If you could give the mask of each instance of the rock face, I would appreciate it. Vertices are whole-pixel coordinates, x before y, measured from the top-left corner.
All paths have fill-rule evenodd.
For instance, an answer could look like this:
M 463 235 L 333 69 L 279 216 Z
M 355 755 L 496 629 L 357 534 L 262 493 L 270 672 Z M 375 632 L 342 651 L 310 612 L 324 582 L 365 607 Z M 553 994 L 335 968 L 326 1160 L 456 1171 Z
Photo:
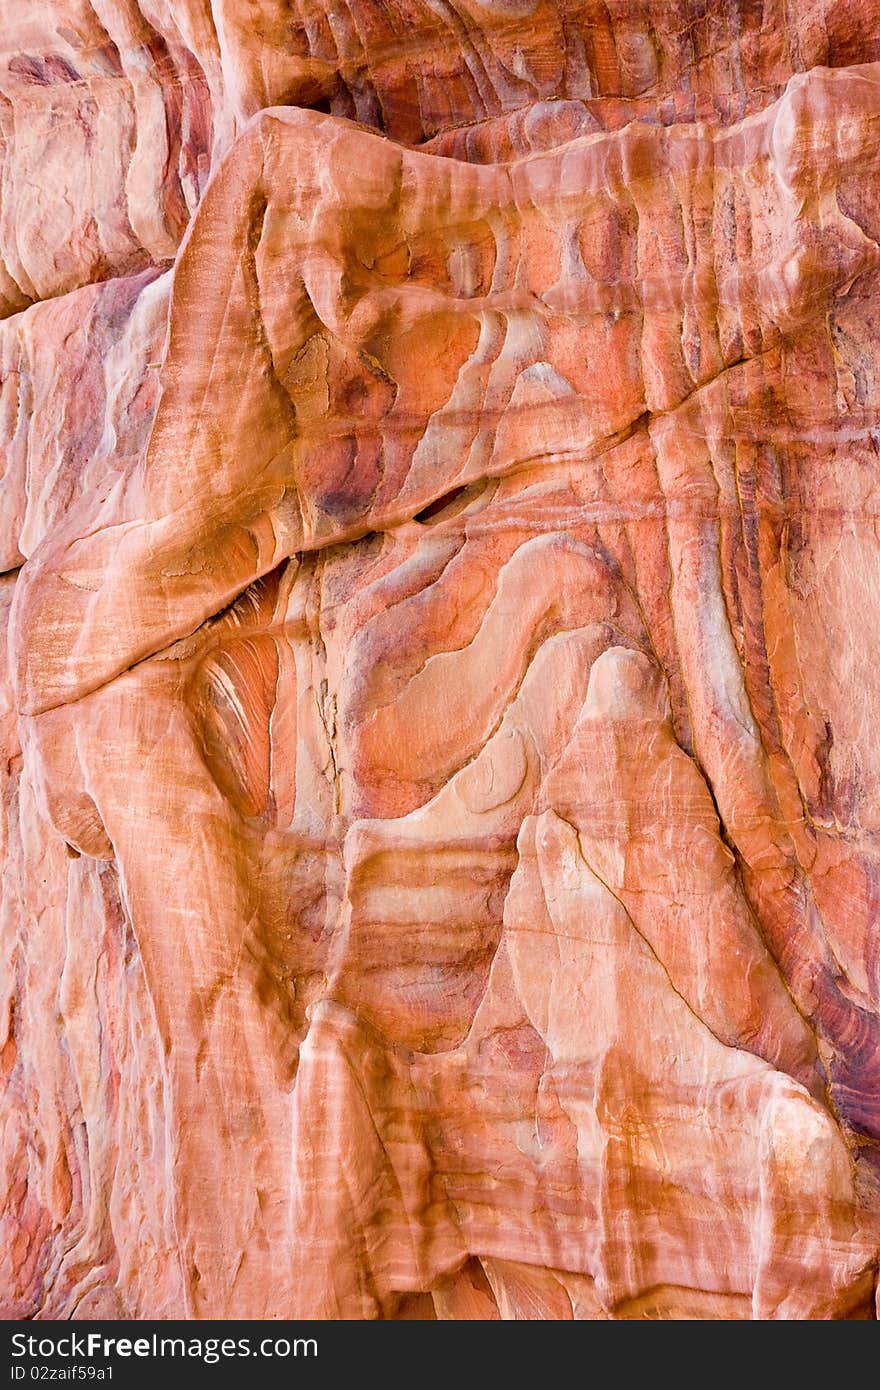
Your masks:
M 873 648 L 880 596 L 880 0 L 348 0 L 0 0 L 0 551 L 2 790 L 2 1313 L 11 1317 L 873 1319 L 880 1226 L 880 671 Z

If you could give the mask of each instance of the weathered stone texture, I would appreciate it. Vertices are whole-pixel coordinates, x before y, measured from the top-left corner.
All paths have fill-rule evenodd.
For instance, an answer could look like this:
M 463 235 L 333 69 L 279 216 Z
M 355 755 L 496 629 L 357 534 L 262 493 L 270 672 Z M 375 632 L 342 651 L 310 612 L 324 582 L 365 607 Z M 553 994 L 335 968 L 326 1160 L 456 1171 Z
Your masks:
M 496 0 L 0 0 L 0 737 L 2 1176 L 0 1305 L 11 1317 L 873 1319 L 880 1221 L 880 666 L 880 2 L 872 0 Z

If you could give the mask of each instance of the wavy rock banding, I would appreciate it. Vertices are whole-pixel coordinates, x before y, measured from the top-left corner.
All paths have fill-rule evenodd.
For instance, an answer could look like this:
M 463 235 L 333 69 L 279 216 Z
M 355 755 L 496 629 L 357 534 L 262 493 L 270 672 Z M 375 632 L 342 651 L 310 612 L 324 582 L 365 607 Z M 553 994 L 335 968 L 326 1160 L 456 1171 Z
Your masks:
M 423 5 L 154 0 L 0 3 L 0 611 L 3 615 L 2 732 L 3 1174 L 0 1298 L 7 1318 L 874 1319 L 880 1230 L 879 677 L 870 639 L 880 602 L 878 304 L 880 289 L 880 6 L 869 0 L 784 4 L 571 0 Z

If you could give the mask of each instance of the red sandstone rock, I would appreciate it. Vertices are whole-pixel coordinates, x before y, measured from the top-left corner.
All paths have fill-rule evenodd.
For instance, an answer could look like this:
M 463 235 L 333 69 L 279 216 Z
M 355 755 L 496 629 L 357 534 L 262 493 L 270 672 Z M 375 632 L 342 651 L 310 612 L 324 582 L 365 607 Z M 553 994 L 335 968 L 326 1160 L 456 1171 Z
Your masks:
M 879 679 L 870 641 L 879 603 L 877 306 L 880 269 L 880 6 L 870 3 L 592 3 L 323 4 L 184 0 L 7 0 L 0 10 L 0 301 L 2 730 L 3 1176 L 0 1288 L 6 1317 L 833 1319 L 874 1317 L 880 1225 Z

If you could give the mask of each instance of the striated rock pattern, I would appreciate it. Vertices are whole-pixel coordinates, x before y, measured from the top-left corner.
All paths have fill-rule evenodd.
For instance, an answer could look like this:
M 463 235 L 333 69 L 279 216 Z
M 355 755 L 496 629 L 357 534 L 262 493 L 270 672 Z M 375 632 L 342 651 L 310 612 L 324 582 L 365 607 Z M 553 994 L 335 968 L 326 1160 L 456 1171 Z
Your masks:
M 2 735 L 0 1302 L 5 1318 L 867 1319 L 876 1318 L 880 1209 L 880 614 L 880 0 L 198 0 L 0 0 L 0 728 Z

